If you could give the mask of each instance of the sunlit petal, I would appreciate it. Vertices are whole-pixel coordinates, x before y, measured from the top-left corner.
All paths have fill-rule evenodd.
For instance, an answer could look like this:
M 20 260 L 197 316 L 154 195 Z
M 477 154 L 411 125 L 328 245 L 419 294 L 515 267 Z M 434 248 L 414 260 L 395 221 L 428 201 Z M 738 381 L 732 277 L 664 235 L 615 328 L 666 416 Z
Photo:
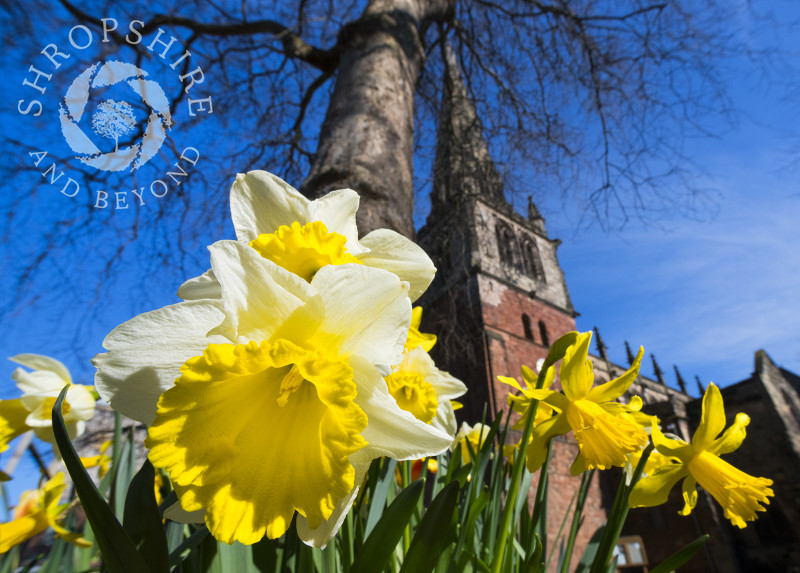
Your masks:
M 588 357 L 588 351 L 592 335 L 591 331 L 578 334 L 576 341 L 567 348 L 560 367 L 560 380 L 565 395 L 572 401 L 586 397 L 591 389 L 593 382 L 593 369 L 592 364 Z
M 629 368 L 622 376 L 594 388 L 589 393 L 587 397 L 596 402 L 605 402 L 615 400 L 625 392 L 635 380 L 638 375 L 641 361 L 644 351 L 643 347 L 640 347 L 638 354 Z
M 436 269 L 428 255 L 416 244 L 398 233 L 387 229 L 378 229 L 368 234 L 360 240 L 361 245 L 369 250 L 357 256 L 363 264 L 387 270 L 395 274 L 402 280 L 410 284 L 409 296 L 413 302 L 427 289 L 434 277 Z
M 722 431 L 725 425 L 725 416 L 722 396 L 717 386 L 710 382 L 703 397 L 701 419 L 698 427 L 693 436 L 691 441 L 693 448 L 697 451 L 703 450 L 710 446 L 713 441 Z
M 97 369 L 95 377 L 95 386 L 101 397 L 119 412 L 128 417 L 146 424 L 151 424 L 155 416 L 157 402 L 161 394 L 173 385 L 179 373 L 180 366 L 190 358 L 201 354 L 209 343 L 229 342 L 224 337 L 206 335 L 223 320 L 223 313 L 218 304 L 211 301 L 193 301 L 169 306 L 137 316 L 114 329 L 103 341 L 103 345 L 109 352 L 96 355 L 92 362 Z
M 385 365 L 387 375 L 390 366 L 400 362 L 411 318 L 411 305 L 407 295 L 408 285 L 389 272 L 361 265 L 326 266 L 317 273 L 310 285 L 320 293 L 324 302 L 325 314 L 318 331 L 325 339 L 317 337 L 311 343 L 326 346 L 330 345 L 341 349 L 342 354 L 357 354 L 377 365 Z
M 687 469 L 681 464 L 660 466 L 653 474 L 643 478 L 635 485 L 629 496 L 629 505 L 632 507 L 650 507 L 660 505 L 666 503 L 670 491 L 679 479 L 687 475 Z
M 708 451 L 715 454 L 720 455 L 732 452 L 739 448 L 746 436 L 746 428 L 750 422 L 750 417 L 744 413 L 737 413 L 734 423 L 717 439 L 708 446 Z
M 264 171 L 252 171 L 246 174 L 238 174 L 230 192 L 231 213 L 234 227 L 238 239 L 248 243 L 263 233 L 272 233 L 282 225 L 287 225 L 294 221 L 299 221 L 302 225 L 311 220 L 309 213 L 309 200 L 280 178 Z

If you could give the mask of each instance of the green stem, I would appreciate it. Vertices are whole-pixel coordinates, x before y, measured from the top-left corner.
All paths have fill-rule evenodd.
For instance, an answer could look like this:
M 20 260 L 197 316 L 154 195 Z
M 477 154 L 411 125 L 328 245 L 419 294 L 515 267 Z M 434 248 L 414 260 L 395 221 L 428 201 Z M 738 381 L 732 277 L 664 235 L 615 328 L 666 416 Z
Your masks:
M 561 569 L 562 573 L 568 573 L 573 550 L 578 531 L 580 527 L 583 509 L 591 481 L 596 470 L 592 470 L 583 473 L 580 487 L 577 492 L 577 499 L 570 531 L 563 560 Z
M 494 561 L 492 565 L 492 573 L 500 573 L 503 565 L 503 558 L 508 540 L 513 512 L 516 504 L 516 500 L 521 483 L 521 478 L 526 458 L 526 450 L 531 435 L 538 402 L 531 404 L 525 423 L 523 436 L 515 458 L 510 486 L 503 512 L 499 536 L 494 553 Z
M 623 478 L 605 528 L 598 550 L 591 568 L 590 573 L 605 573 L 615 546 L 624 525 L 629 508 L 628 500 L 631 491 L 641 477 L 648 458 L 654 447 L 652 442 L 646 446 L 630 481 L 630 485 L 626 486 Z

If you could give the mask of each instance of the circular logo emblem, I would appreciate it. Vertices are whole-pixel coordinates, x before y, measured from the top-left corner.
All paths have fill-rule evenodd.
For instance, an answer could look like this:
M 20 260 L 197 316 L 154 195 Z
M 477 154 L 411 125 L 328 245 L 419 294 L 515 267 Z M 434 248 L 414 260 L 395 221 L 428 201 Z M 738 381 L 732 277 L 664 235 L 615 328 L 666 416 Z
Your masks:
M 98 62 L 84 70 L 71 84 L 59 109 L 61 131 L 67 143 L 80 161 L 99 170 L 115 172 L 127 170 L 134 171 L 149 161 L 160 149 L 172 124 L 168 99 L 157 82 L 146 79 L 147 72 L 131 64 L 119 61 L 109 61 L 102 64 Z M 92 100 L 100 100 L 96 105 L 89 105 Z M 112 93 L 119 101 L 106 96 Z

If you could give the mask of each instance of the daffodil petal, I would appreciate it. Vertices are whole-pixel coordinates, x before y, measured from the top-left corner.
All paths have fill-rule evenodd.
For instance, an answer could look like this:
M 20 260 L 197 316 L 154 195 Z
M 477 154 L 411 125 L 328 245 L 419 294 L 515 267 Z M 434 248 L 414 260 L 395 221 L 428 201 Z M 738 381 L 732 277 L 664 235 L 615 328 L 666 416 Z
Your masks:
M 569 403 L 568 398 L 559 392 L 555 392 L 546 390 L 525 390 L 524 393 L 526 397 L 537 400 L 548 405 L 558 411 L 563 412 L 568 407 Z
M 325 224 L 328 230 L 343 236 L 347 239 L 347 249 L 349 253 L 355 256 L 365 251 L 364 247 L 359 244 L 356 220 L 356 213 L 359 205 L 360 199 L 357 193 L 350 188 L 332 191 L 308 204 L 308 213 L 309 221 L 318 220 Z
M 368 416 L 368 427 L 361 433 L 369 444 L 351 456 L 352 463 L 361 462 L 365 463 L 377 457 L 385 456 L 400 460 L 421 458 L 440 454 L 450 446 L 453 438 L 432 425 L 420 421 L 410 413 L 399 408 L 389 393 L 388 388 L 379 371 L 365 359 L 351 355 L 350 362 L 358 390 L 356 402 Z
M 71 384 L 68 389 L 65 400 L 69 405 L 69 412 L 63 416 L 66 423 L 75 420 L 89 420 L 94 414 L 96 401 L 92 393 L 87 386 L 75 384 Z
M 54 372 L 45 370 L 27 371 L 22 368 L 17 368 L 12 373 L 12 378 L 23 393 L 24 400 L 29 396 L 34 396 L 42 394 L 58 393 L 67 383 L 60 375 Z M 31 409 L 35 406 L 25 406 Z
M 738 449 L 746 436 L 746 428 L 750 422 L 750 417 L 744 413 L 737 413 L 734 423 L 725 431 L 721 437 L 716 440 L 708 447 L 708 451 L 717 455 L 720 455 L 732 452 Z
M 571 402 L 585 397 L 590 391 L 594 380 L 592 363 L 588 358 L 588 351 L 592 335 L 591 331 L 578 334 L 576 341 L 567 348 L 560 367 L 560 380 L 564 393 Z
M 309 213 L 309 200 L 280 178 L 264 171 L 252 171 L 246 174 L 238 174 L 230 192 L 230 202 L 232 219 L 237 238 L 247 243 L 257 238 L 259 234 L 275 232 L 281 225 L 288 225 L 295 221 L 305 224 L 311 220 Z
M 579 452 L 570 468 L 570 474 L 574 477 L 578 476 L 589 469 L 584 456 Z
M 63 387 L 64 383 L 71 383 L 72 379 L 69 371 L 63 363 L 51 357 L 37 354 L 28 353 L 26 354 L 20 354 L 9 358 L 11 361 L 36 371 L 47 371 L 52 372 L 59 376 L 63 381 L 60 387 Z
M 698 495 L 696 487 L 697 483 L 693 476 L 689 475 L 684 479 L 682 486 L 682 496 L 684 500 L 684 507 L 679 511 L 679 515 L 688 516 L 695 507 L 697 503 Z
M 43 511 L 38 511 L 33 514 L 5 523 L 0 523 L 0 554 L 5 553 L 15 546 L 46 530 L 50 525 Z
M 694 454 L 692 446 L 681 440 L 668 438 L 663 433 L 657 423 L 652 423 L 651 428 L 651 439 L 656 449 L 664 456 L 677 458 L 684 463 L 688 463 Z
M 543 464 L 546 457 L 548 444 L 553 437 L 567 433 L 571 429 L 564 414 L 559 414 L 541 423 L 533 429 L 531 441 L 526 450 L 526 461 L 528 470 L 533 473 L 539 469 Z
M 353 464 L 355 472 L 354 487 L 348 495 L 340 499 L 336 507 L 329 518 L 321 523 L 317 528 L 311 529 L 306 518 L 299 515 L 296 523 L 298 535 L 303 542 L 310 546 L 323 549 L 334 535 L 338 532 L 352 505 L 359 491 L 365 476 L 370 466 L 369 462 Z
M 497 376 L 497 379 L 501 382 L 510 386 L 521 392 L 524 390 L 517 381 L 516 379 L 506 376 Z
M 201 355 L 209 343 L 228 342 L 223 337 L 206 335 L 223 320 L 223 313 L 218 303 L 206 300 L 181 303 L 139 315 L 117 327 L 102 342 L 108 352 L 96 355 L 92 361 L 97 370 L 95 377 L 95 386 L 101 397 L 117 411 L 128 417 L 149 425 L 155 417 L 156 405 L 161 394 L 173 385 L 180 372 L 180 367 L 191 357 Z
M 378 229 L 368 234 L 360 240 L 360 244 L 370 250 L 356 256 L 363 264 L 387 270 L 395 274 L 402 280 L 410 284 L 409 296 L 413 302 L 427 289 L 434 277 L 436 269 L 430 258 L 423 249 L 405 237 L 394 231 L 386 229 Z
M 321 299 L 306 281 L 263 258 L 251 247 L 235 241 L 219 241 L 210 247 L 212 267 L 221 285 L 225 319 L 217 332 L 238 343 L 267 340 L 272 338 L 305 339 L 316 329 L 323 314 Z
M 688 472 L 682 464 L 660 466 L 652 475 L 642 478 L 634 487 L 629 496 L 629 505 L 632 507 L 648 507 L 660 505 L 666 502 L 670 491 L 675 484 L 681 477 L 686 476 Z
M 320 346 L 332 345 L 340 349 L 341 354 L 356 354 L 375 364 L 384 366 L 384 375 L 389 375 L 389 366 L 400 363 L 411 316 L 411 305 L 407 295 L 408 285 L 389 272 L 357 264 L 328 265 L 319 270 L 310 284 L 319 292 L 325 306 L 324 319 L 317 332 L 326 339 L 313 338 L 313 343 Z
M 29 412 L 24 406 L 21 398 L 7 400 L 0 400 L 0 452 L 4 451 L 8 446 L 9 442 L 30 429 L 25 422 Z
M 185 301 L 207 299 L 221 299 L 221 293 L 220 285 L 214 273 L 211 269 L 201 275 L 185 281 L 179 288 L 177 295 Z
M 722 431 L 725 425 L 725 415 L 723 401 L 721 394 L 716 384 L 710 383 L 707 388 L 703 398 L 701 419 L 697 429 L 692 437 L 691 444 L 695 451 L 700 451 L 706 449 Z
M 640 347 L 637 355 L 627 371 L 622 376 L 594 388 L 590 391 L 587 397 L 591 400 L 597 402 L 608 402 L 616 399 L 624 393 L 635 380 L 638 375 L 641 361 L 644 351 L 643 347 Z
M 439 403 L 436 414 L 432 422 L 433 426 L 450 436 L 454 435 L 457 429 L 457 423 L 452 403 L 448 400 Z

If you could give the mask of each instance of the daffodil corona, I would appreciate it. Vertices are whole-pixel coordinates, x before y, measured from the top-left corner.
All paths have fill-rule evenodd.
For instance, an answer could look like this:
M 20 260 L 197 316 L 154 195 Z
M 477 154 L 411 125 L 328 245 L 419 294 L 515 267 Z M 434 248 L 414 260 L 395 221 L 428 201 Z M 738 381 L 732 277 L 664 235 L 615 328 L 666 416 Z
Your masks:
M 654 423 L 652 430 L 652 440 L 658 452 L 662 454 L 664 463 L 651 474 L 638 482 L 632 491 L 629 500 L 630 507 L 648 507 L 665 503 L 672 487 L 683 477 L 683 490 L 684 506 L 680 513 L 687 516 L 697 504 L 696 487 L 698 483 L 711 494 L 722 507 L 726 518 L 738 528 L 744 528 L 748 522 L 757 519 L 756 512 L 766 510 L 762 504 L 768 504 L 773 492 L 770 488 L 773 480 L 747 475 L 718 456 L 737 450 L 746 436 L 746 428 L 750 420 L 746 414 L 738 413 L 734 422 L 720 437 L 725 425 L 725 415 L 722 397 L 718 387 L 712 383 L 708 387 L 703 398 L 701 421 L 690 443 L 666 437 Z

